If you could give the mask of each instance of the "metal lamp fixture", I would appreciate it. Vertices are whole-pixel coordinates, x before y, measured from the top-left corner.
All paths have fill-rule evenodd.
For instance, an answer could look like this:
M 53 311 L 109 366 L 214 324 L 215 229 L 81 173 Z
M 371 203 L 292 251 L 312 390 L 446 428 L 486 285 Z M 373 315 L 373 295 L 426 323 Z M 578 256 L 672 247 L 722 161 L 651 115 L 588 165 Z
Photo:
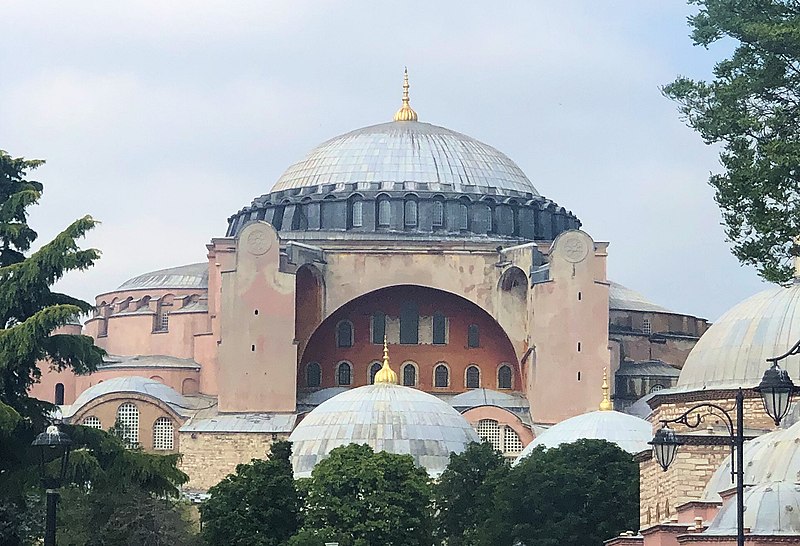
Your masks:
M 657 461 L 665 472 L 677 456 L 678 447 L 683 444 L 678 439 L 674 431 L 665 424 L 656 433 L 652 441 L 648 442 L 653 448 L 653 453 Z
M 765 373 L 760 384 L 754 390 L 761 395 L 766 413 L 772 418 L 777 427 L 790 409 L 792 398 L 796 387 L 785 369 L 779 367 L 778 362 L 790 356 L 800 354 L 800 340 L 789 351 L 780 356 L 768 359 L 772 366 Z
M 68 435 L 60 431 L 56 425 L 49 425 L 45 432 L 38 435 L 31 445 L 38 448 L 40 456 L 39 463 L 42 482 L 46 490 L 47 510 L 46 525 L 44 541 L 44 546 L 56 546 L 56 509 L 58 494 L 57 490 L 61 485 L 65 476 L 72 442 Z M 51 470 L 50 461 L 58 463 L 56 470 Z

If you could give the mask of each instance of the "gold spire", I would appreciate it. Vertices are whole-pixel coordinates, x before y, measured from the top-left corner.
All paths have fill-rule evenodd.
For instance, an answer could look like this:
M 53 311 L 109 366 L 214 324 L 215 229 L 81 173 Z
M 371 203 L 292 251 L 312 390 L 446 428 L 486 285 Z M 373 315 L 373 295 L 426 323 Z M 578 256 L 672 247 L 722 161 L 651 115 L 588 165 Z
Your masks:
M 409 100 L 409 85 L 407 68 L 405 68 L 404 73 L 403 95 L 401 108 L 394 114 L 394 121 L 398 122 L 405 121 L 417 121 L 418 119 L 417 113 L 410 107 Z
M 397 384 L 398 380 L 397 374 L 391 369 L 389 361 L 388 346 L 386 337 L 384 337 L 383 364 L 381 369 L 376 374 L 374 380 L 374 384 Z
M 599 411 L 609 411 L 613 410 L 613 406 L 609 398 L 609 389 L 607 373 L 607 369 L 605 367 L 603 370 L 603 384 L 602 382 L 603 397 L 599 407 Z

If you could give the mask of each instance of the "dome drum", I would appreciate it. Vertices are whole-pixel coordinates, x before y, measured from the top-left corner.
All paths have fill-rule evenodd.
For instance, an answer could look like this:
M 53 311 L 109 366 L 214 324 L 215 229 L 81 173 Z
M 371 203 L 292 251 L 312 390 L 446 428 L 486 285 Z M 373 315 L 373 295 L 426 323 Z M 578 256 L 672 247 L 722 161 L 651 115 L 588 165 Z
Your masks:
M 572 213 L 544 198 L 528 196 L 524 199 L 488 194 L 443 193 L 396 191 L 331 192 L 326 194 L 314 193 L 310 195 L 297 189 L 271 193 L 255 200 L 253 204 L 229 218 L 227 237 L 235 236 L 250 221 L 262 220 L 270 223 L 280 232 L 347 231 L 357 233 L 383 233 L 390 232 L 440 236 L 489 236 L 527 240 L 552 240 L 562 232 L 580 227 L 581 223 Z

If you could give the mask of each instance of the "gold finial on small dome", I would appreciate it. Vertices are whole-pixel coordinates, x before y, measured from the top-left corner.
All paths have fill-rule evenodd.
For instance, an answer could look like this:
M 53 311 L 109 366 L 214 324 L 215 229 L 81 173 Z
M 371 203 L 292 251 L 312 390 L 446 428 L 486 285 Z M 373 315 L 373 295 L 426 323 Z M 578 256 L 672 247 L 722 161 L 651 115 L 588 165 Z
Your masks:
M 374 384 L 397 384 L 398 380 L 397 374 L 391 369 L 389 361 L 388 346 L 387 340 L 384 336 L 383 364 L 381 369 L 376 374 L 374 378 Z
M 418 119 L 417 113 L 410 107 L 409 100 L 409 84 L 407 67 L 404 70 L 404 81 L 403 88 L 402 107 L 394 114 L 394 121 L 398 122 L 407 121 L 417 121 Z
M 609 398 L 609 387 L 607 374 L 607 370 L 605 367 L 603 370 L 603 382 L 602 384 L 603 398 L 600 404 L 599 409 L 601 411 L 609 411 L 613 410 L 613 406 Z

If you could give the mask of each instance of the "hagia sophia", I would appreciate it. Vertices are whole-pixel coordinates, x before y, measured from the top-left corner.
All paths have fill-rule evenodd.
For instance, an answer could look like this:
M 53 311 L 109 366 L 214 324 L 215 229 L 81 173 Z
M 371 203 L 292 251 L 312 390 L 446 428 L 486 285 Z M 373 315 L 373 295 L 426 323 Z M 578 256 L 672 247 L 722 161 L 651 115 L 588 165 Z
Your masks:
M 305 477 L 332 448 L 354 442 L 398 453 L 408 453 L 435 478 L 444 470 L 450 455 L 483 438 L 511 460 L 528 456 L 536 445 L 551 447 L 581 438 L 605 438 L 630 452 L 640 464 L 640 529 L 608 541 L 615 546 L 698 543 L 735 544 L 735 510 L 731 510 L 730 443 L 719 422 L 707 419 L 707 429 L 676 429 L 684 443 L 673 467 L 662 472 L 647 443 L 661 419 L 670 419 L 701 400 L 731 407 L 736 389 L 745 388 L 747 520 L 753 544 L 799 543 L 800 527 L 800 412 L 776 429 L 754 391 L 770 357 L 783 353 L 800 338 L 800 283 L 773 287 L 739 304 L 714 323 L 664 307 L 606 277 L 610 243 L 592 240 L 575 214 L 541 194 L 523 171 L 502 152 L 467 135 L 420 121 L 410 103 L 407 73 L 401 103 L 392 121 L 354 130 L 322 143 L 284 172 L 271 189 L 228 217 L 226 231 L 198 251 L 197 263 L 137 274 L 118 287 L 99 287 L 94 316 L 65 330 L 89 335 L 109 354 L 103 366 L 88 376 L 46 369 L 31 394 L 59 405 L 65 422 L 107 429 L 119 423 L 129 444 L 152 452 L 180 453 L 191 491 L 206 491 L 242 463 L 265 456 L 276 439 L 292 440 L 295 475 Z M 800 381 L 800 356 L 790 356 L 783 364 L 796 383 Z

